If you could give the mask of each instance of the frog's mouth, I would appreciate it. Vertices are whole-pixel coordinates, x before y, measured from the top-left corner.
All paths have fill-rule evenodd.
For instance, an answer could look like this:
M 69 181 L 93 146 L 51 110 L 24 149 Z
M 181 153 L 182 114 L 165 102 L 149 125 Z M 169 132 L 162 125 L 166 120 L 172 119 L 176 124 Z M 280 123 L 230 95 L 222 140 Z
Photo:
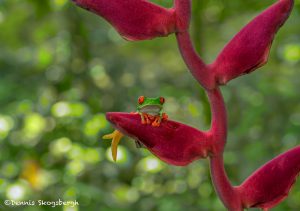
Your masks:
M 151 115 L 155 115 L 159 114 L 160 110 L 161 110 L 162 106 L 158 105 L 147 105 L 143 107 L 140 109 L 141 114 L 142 113 L 146 113 Z

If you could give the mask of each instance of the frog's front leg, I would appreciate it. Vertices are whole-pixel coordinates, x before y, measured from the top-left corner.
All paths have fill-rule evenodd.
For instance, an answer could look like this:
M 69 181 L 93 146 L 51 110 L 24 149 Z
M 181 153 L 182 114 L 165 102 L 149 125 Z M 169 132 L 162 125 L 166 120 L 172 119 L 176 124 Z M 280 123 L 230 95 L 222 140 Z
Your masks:
M 141 117 L 141 123 L 144 124 L 150 124 L 150 119 L 149 119 L 147 114 L 145 113 L 139 113 Z
M 141 114 L 139 111 L 139 114 L 141 118 L 141 122 L 142 124 L 146 124 L 145 118 L 142 112 Z

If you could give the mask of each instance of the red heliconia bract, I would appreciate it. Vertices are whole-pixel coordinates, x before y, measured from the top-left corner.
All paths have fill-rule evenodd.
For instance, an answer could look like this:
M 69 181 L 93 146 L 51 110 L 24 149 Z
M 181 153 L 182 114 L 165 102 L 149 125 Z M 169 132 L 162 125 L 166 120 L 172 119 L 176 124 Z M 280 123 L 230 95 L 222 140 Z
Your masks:
M 118 130 L 124 134 L 140 142 L 150 151 L 156 156 L 162 160 L 170 164 L 175 165 L 183 166 L 187 165 L 193 161 L 202 158 L 206 158 L 212 151 L 212 144 L 211 137 L 208 133 L 202 132 L 189 126 L 176 122 L 167 120 L 162 122 L 158 128 L 148 125 L 141 124 L 141 119 L 139 114 L 134 114 L 115 112 L 105 114 L 107 118 L 114 126 Z
M 209 66 L 214 75 L 218 84 L 226 84 L 228 81 L 241 75 L 249 73 L 262 66 L 267 62 L 272 42 L 276 33 L 289 16 L 290 13 L 293 6 L 293 0 L 281 0 L 268 8 L 255 18 L 238 33 L 225 47 L 214 62 Z
M 255 207 L 259 207 L 264 209 L 273 207 L 279 203 L 286 198 L 300 171 L 300 145 L 278 156 L 264 165 L 256 171 L 246 180 L 237 188 L 241 198 L 243 204 L 245 208 Z
M 128 40 L 141 40 L 150 39 L 161 36 L 166 36 L 171 33 L 175 32 L 176 22 L 176 17 L 174 9 L 168 9 L 164 8 L 145 0 L 73 0 L 77 5 L 83 8 L 91 11 L 101 16 L 111 23 L 120 34 L 124 38 Z

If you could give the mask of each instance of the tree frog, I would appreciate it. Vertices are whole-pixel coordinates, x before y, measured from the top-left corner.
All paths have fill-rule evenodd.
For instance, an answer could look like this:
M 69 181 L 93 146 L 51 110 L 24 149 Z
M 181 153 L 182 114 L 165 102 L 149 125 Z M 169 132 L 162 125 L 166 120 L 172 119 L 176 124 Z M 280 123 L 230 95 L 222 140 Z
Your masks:
M 137 113 L 139 113 L 141 117 L 141 123 L 144 124 L 152 124 L 152 126 L 156 127 L 160 126 L 160 124 L 162 120 L 165 120 L 169 117 L 164 113 L 162 113 L 163 105 L 165 103 L 165 99 L 162 97 L 153 98 L 149 98 L 144 96 L 140 96 L 138 99 L 137 109 Z

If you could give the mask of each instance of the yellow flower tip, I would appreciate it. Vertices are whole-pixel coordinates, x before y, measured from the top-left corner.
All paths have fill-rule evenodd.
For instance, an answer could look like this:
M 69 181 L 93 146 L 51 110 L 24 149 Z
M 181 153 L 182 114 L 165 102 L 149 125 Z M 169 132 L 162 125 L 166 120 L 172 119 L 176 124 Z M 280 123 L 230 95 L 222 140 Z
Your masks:
M 113 137 L 113 133 L 111 134 L 107 134 L 102 137 L 102 139 L 112 139 Z
M 112 153 L 112 157 L 115 162 L 116 162 L 117 158 L 117 151 L 118 145 L 122 137 L 124 136 L 120 131 L 116 130 L 113 133 L 109 134 L 103 136 L 103 139 L 112 139 L 111 147 Z

